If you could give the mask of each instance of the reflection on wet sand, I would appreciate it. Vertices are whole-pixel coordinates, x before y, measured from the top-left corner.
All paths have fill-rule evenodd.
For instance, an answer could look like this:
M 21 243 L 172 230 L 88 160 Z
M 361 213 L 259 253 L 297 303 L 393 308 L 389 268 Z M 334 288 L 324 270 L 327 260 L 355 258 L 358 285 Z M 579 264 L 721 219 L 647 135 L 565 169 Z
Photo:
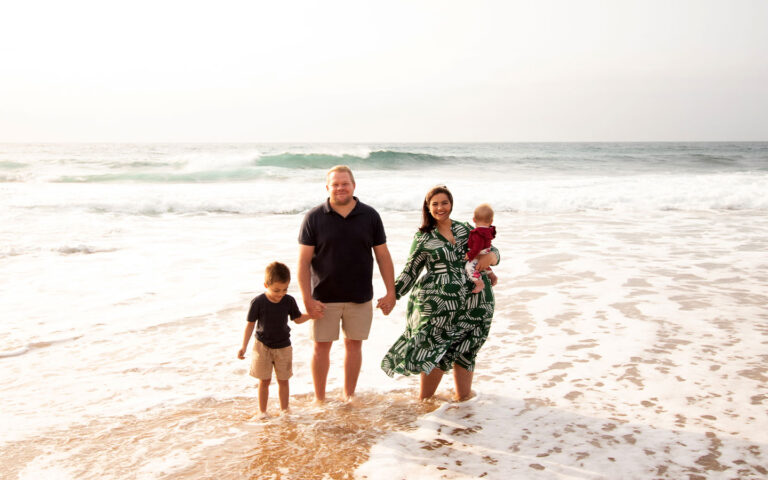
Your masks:
M 371 445 L 384 433 L 412 429 L 416 418 L 439 408 L 441 401 L 422 403 L 414 401 L 413 392 L 396 391 L 389 394 L 365 393 L 350 404 L 332 400 L 321 406 L 314 405 L 311 395 L 293 396 L 291 413 L 260 420 L 253 418 L 258 409 L 255 398 L 238 398 L 224 401 L 206 399 L 148 414 L 144 418 L 121 417 L 110 423 L 100 421 L 50 433 L 33 440 L 12 443 L 0 446 L 0 455 L 3 459 L 0 477 L 11 478 L 36 472 L 81 479 L 96 478 L 208 478 L 213 479 L 310 478 L 351 479 L 356 467 L 367 460 Z M 269 405 L 276 412 L 276 405 Z

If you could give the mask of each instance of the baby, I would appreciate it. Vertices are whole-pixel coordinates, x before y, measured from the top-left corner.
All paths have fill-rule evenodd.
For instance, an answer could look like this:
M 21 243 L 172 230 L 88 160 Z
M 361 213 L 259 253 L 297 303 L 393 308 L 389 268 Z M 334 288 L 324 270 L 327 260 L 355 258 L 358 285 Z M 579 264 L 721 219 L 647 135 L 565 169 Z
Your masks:
M 492 224 L 494 216 L 494 210 L 487 204 L 481 204 L 475 209 L 473 218 L 476 228 L 472 230 L 469 235 L 468 242 L 467 262 L 465 267 L 468 277 L 474 282 L 475 286 L 471 293 L 478 293 L 484 288 L 484 284 L 481 273 L 475 269 L 478 262 L 479 255 L 489 253 L 492 240 L 496 235 L 496 229 Z M 497 280 L 496 276 L 489 267 L 485 271 L 493 285 Z

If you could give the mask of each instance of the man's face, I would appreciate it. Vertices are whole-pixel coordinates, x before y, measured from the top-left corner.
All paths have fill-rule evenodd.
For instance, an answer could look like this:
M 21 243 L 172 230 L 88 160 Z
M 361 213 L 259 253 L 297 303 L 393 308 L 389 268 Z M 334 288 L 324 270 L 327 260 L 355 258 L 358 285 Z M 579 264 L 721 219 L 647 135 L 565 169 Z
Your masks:
M 329 175 L 326 187 L 329 193 L 331 203 L 335 205 L 339 205 L 343 206 L 348 204 L 352 201 L 355 188 L 355 184 L 353 183 L 349 173 L 341 171 L 334 171 Z

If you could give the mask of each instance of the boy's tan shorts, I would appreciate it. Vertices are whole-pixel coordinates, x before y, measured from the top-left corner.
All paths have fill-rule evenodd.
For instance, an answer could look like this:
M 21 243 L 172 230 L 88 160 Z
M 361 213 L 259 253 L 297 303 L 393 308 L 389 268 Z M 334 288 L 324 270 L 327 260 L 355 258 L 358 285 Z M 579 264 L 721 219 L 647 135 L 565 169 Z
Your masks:
M 316 342 L 328 342 L 338 340 L 340 325 L 346 339 L 355 340 L 367 340 L 371 328 L 373 313 L 372 300 L 364 303 L 343 302 L 337 303 L 325 303 L 326 308 L 322 319 L 312 319 L 311 338 Z
M 250 371 L 250 375 L 261 380 L 267 380 L 271 379 L 273 367 L 278 380 L 288 380 L 292 375 L 292 346 L 277 349 L 273 349 L 268 347 L 255 338 L 252 360 Z

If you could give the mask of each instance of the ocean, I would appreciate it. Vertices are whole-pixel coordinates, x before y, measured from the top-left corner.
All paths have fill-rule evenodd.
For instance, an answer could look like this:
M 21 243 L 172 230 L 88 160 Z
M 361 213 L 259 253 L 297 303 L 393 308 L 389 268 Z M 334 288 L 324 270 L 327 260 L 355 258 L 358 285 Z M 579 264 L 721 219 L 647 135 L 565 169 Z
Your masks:
M 0 477 L 9 479 L 238 478 L 309 479 L 482 478 L 767 478 L 768 470 L 768 142 L 745 143 L 282 144 L 0 144 Z M 356 404 L 341 403 L 343 347 L 333 345 L 327 405 L 314 406 L 309 362 L 313 348 L 305 325 L 293 325 L 294 366 L 290 415 L 278 416 L 277 388 L 271 388 L 270 419 L 257 420 L 256 381 L 247 375 L 249 360 L 237 360 L 249 299 L 263 291 L 263 268 L 273 260 L 285 262 L 295 273 L 289 291 L 303 305 L 295 278 L 298 228 L 305 212 L 326 199 L 324 172 L 335 164 L 348 164 L 356 174 L 356 197 L 381 212 L 397 274 L 403 268 L 426 190 L 437 184 L 447 184 L 455 198 L 454 219 L 469 221 L 475 205 L 487 202 L 495 208 L 500 258 L 494 324 L 478 359 L 472 400 L 451 403 L 452 380 L 445 377 L 434 402 L 417 403 L 417 377 L 388 378 L 379 368 L 380 359 L 404 328 L 405 298 L 388 317 L 376 311 L 370 340 L 366 341 Z M 373 279 L 376 298 L 385 293 L 378 271 Z

